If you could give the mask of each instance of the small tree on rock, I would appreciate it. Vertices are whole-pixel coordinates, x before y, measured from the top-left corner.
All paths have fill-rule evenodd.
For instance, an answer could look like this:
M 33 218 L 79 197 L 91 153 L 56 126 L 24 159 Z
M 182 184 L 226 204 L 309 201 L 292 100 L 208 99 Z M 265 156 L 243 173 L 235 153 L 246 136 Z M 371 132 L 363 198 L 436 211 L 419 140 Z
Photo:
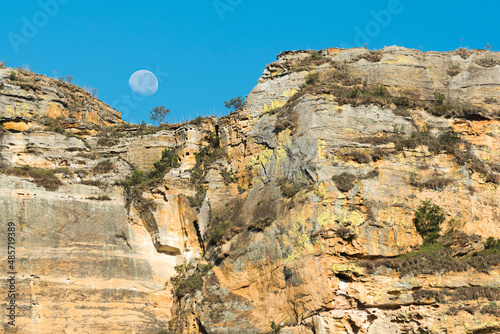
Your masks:
M 238 110 L 242 108 L 244 104 L 244 99 L 240 96 L 237 97 L 232 99 L 228 101 L 224 101 L 225 107 L 231 110 L 231 111 L 235 111 Z
M 165 109 L 165 107 L 163 106 L 158 106 L 151 110 L 150 113 L 150 118 L 152 122 L 156 122 L 159 125 L 165 121 L 166 117 L 170 112 L 170 109 Z
M 441 229 L 440 225 L 445 221 L 445 214 L 444 209 L 434 204 L 433 204 L 429 200 L 422 202 L 422 206 L 419 207 L 415 213 L 415 216 L 413 220 L 418 233 L 424 238 L 424 242 L 433 242 L 439 237 L 439 233 Z

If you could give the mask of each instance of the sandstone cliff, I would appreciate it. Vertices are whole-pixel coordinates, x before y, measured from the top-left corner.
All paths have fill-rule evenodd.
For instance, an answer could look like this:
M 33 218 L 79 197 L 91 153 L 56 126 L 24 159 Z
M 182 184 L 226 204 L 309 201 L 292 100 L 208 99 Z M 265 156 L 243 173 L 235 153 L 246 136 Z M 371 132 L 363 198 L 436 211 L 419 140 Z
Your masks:
M 119 113 L 72 86 L 24 72 L 39 88 L 20 88 L 22 82 L 10 79 L 10 69 L 0 70 L 0 121 L 3 125 L 0 147 L 0 179 L 1 231 L 6 234 L 7 221 L 17 223 L 17 257 L 19 314 L 16 327 L 19 333 L 303 333 L 491 333 L 500 332 L 499 253 L 491 243 L 485 246 L 486 238 L 500 238 L 500 93 L 500 54 L 483 51 L 423 52 L 390 46 L 376 52 L 363 49 L 284 52 L 266 70 L 240 110 L 220 119 L 206 119 L 158 128 L 120 124 Z M 424 245 L 413 221 L 415 212 L 427 199 L 447 212 L 438 244 Z M 79 97 L 84 99 L 82 108 L 70 107 Z

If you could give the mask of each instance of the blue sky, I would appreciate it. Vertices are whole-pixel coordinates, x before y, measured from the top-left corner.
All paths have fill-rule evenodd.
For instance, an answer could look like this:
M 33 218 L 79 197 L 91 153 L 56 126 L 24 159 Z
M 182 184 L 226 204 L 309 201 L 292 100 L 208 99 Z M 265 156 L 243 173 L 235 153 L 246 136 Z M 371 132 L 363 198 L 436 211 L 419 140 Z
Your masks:
M 0 60 L 4 59 L 11 68 L 27 64 L 33 71 L 51 76 L 56 72 L 61 76 L 71 74 L 79 85 L 87 84 L 99 90 L 99 99 L 122 111 L 124 119 L 130 122 L 149 121 L 149 112 L 153 107 L 161 105 L 171 109 L 170 122 L 188 120 L 199 115 L 223 115 L 227 113 L 222 102 L 238 95 L 246 96 L 256 84 L 266 64 L 275 60 L 275 56 L 285 50 L 314 49 L 368 45 L 369 50 L 391 45 L 398 45 L 422 50 L 448 51 L 459 47 L 484 48 L 488 42 L 495 49 L 500 49 L 500 31 L 498 24 L 499 0 L 469 1 L 366 0 L 348 1 L 308 1 L 216 0 L 119 1 L 71 0 L 7 1 L 2 2 L 0 17 Z M 160 87 L 155 95 L 138 99 L 127 85 L 130 75 L 138 69 L 150 69 L 159 77 Z

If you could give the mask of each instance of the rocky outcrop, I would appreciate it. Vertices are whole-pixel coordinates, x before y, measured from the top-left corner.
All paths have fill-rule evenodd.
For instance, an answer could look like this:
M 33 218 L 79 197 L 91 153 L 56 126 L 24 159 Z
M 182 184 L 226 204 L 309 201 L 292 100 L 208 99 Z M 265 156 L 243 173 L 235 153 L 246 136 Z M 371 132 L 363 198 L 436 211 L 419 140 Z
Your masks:
M 246 191 L 234 200 L 236 213 L 229 218 L 233 225 L 222 240 L 207 250 L 215 265 L 205 278 L 202 290 L 177 301 L 174 310 L 177 333 L 257 333 L 276 329 L 281 325 L 280 333 L 397 333 L 422 331 L 431 333 L 497 331 L 499 326 L 497 314 L 480 313 L 481 308 L 496 300 L 498 296 L 473 302 L 447 297 L 446 301 L 421 297 L 450 293 L 460 288 L 481 287 L 498 289 L 500 282 L 494 269 L 485 274 L 470 268 L 467 273 L 413 274 L 400 278 L 392 271 L 369 274 L 355 263 L 361 259 L 389 258 L 415 250 L 423 242 L 412 223 L 414 212 L 424 200 L 431 200 L 446 210 L 448 222 L 467 234 L 478 233 L 483 239 L 499 236 L 498 183 L 488 182 L 484 174 L 466 164 L 457 163 L 456 158 L 445 151 L 434 153 L 425 144 L 399 150 L 393 142 L 372 140 L 397 134 L 406 138 L 425 127 L 437 135 L 452 128 L 477 148 L 476 153 L 482 161 L 493 166 L 499 161 L 499 138 L 498 105 L 494 100 L 500 81 L 500 66 L 482 68 L 477 62 L 485 57 L 497 59 L 499 55 L 473 51 L 466 60 L 456 53 L 425 53 L 391 46 L 379 52 L 375 62 L 362 57 L 370 52 L 363 49 L 346 50 L 330 49 L 321 51 L 322 61 L 315 62 L 310 52 L 283 52 L 266 70 L 239 113 L 222 119 L 219 128 L 222 144 L 226 149 L 239 186 Z M 339 104 L 335 93 L 322 91 L 305 94 L 294 100 L 310 73 L 331 74 L 340 67 L 362 84 L 383 85 L 394 96 L 417 100 L 423 107 L 409 107 L 406 115 L 399 115 L 395 104 Z M 425 104 L 434 105 L 435 92 L 442 92 L 448 99 L 478 105 L 477 114 L 437 117 L 428 112 Z M 480 251 L 483 243 L 469 240 L 461 245 L 446 245 L 462 255 Z M 276 125 L 283 112 L 295 113 L 294 126 L 283 131 Z M 353 185 L 346 191 L 331 178 L 336 175 L 353 175 Z M 281 185 L 282 179 L 301 186 L 301 190 L 289 198 Z M 435 178 L 452 180 L 443 187 L 420 186 L 424 181 Z M 457 62 L 462 74 L 450 76 L 447 70 Z M 225 215 L 223 210 L 213 210 L 212 216 Z M 283 108 L 293 100 L 293 109 Z M 474 83 L 465 78 L 476 77 Z M 211 199 L 210 185 L 207 197 Z
M 65 124 L 65 128 L 73 128 L 77 131 L 92 134 L 92 131 L 81 131 L 87 129 L 92 130 L 94 124 L 107 126 L 123 122 L 120 113 L 99 100 L 89 92 L 82 88 L 67 82 L 50 78 L 44 75 L 38 75 L 24 69 L 0 68 L 0 121 L 4 129 L 14 131 L 25 131 L 31 128 L 35 121 L 40 118 L 46 117 L 63 119 L 68 117 L 69 121 Z
M 500 330 L 499 314 L 494 304 L 500 300 L 499 256 L 484 253 L 484 240 L 500 236 L 499 186 L 500 130 L 498 95 L 500 75 L 500 55 L 484 51 L 423 52 L 390 46 L 375 53 L 363 49 L 284 52 L 268 67 L 241 109 L 223 118 L 157 128 L 125 125 L 96 128 L 100 121 L 69 113 L 60 124 L 84 121 L 97 124 L 95 130 L 75 136 L 53 132 L 49 126 L 31 121 L 30 114 L 15 115 L 16 129 L 4 122 L 0 152 L 3 172 L 0 176 L 1 227 L 4 231 L 9 220 L 18 225 L 19 329 L 24 333 L 79 332 L 84 328 L 91 333 L 151 332 L 186 333 L 420 333 L 494 333 Z M 414 252 L 424 243 L 413 222 L 415 211 L 427 199 L 447 212 L 442 234 L 449 232 L 439 248 Z M 47 191 L 35 172 L 14 167 L 25 165 L 51 171 L 63 183 L 57 190 Z M 179 164 L 170 165 L 159 177 L 153 175 L 166 148 L 179 159 Z

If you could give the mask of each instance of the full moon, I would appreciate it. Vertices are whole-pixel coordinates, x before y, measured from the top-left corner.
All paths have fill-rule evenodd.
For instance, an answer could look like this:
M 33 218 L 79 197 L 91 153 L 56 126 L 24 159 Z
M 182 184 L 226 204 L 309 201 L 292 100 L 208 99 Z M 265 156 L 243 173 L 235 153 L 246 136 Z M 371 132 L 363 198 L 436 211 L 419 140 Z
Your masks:
M 145 70 L 139 70 L 132 74 L 129 80 L 129 86 L 136 94 L 144 96 L 150 96 L 156 93 L 158 89 L 158 81 L 155 75 L 151 71 Z

